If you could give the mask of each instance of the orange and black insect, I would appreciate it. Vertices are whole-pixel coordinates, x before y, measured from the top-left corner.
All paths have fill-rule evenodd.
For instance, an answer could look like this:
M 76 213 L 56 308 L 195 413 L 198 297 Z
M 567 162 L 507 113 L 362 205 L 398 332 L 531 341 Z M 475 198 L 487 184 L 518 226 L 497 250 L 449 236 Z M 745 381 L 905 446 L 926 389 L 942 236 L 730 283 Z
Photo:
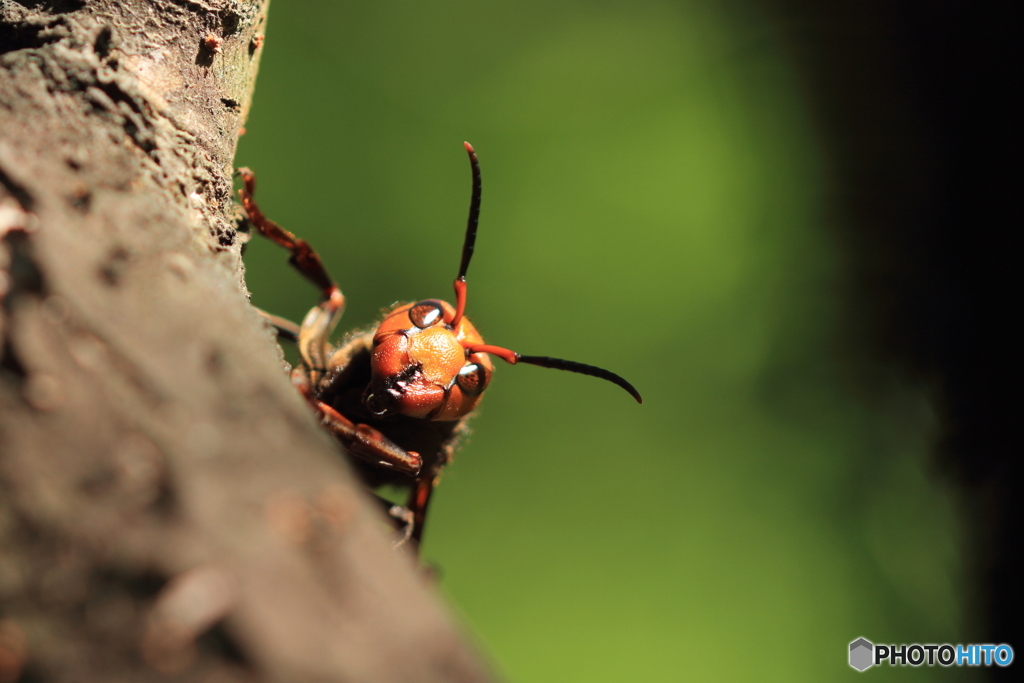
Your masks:
M 292 371 L 293 381 L 345 448 L 366 484 L 372 488 L 390 484 L 411 489 L 406 507 L 392 506 L 389 511 L 404 532 L 404 539 L 421 540 L 430 496 L 443 468 L 451 459 L 466 422 L 492 379 L 492 354 L 512 364 L 525 363 L 594 376 L 621 386 L 640 403 L 642 397 L 630 383 L 615 373 L 590 365 L 544 356 L 524 356 L 505 348 L 488 345 L 465 315 L 467 294 L 466 275 L 475 246 L 481 199 L 481 177 L 478 159 L 470 143 L 464 143 L 471 163 L 473 183 L 469 217 L 458 274 L 454 282 L 456 305 L 433 299 L 395 306 L 375 330 L 350 334 L 342 345 L 333 349 L 328 340 L 344 309 L 345 298 L 309 244 L 266 218 L 254 202 L 255 178 L 248 168 L 239 169 L 244 185 L 240 195 L 248 217 L 259 233 L 290 251 L 290 263 L 322 292 L 322 302 L 308 313 L 301 326 L 267 314 L 280 336 L 297 341 L 300 363 Z

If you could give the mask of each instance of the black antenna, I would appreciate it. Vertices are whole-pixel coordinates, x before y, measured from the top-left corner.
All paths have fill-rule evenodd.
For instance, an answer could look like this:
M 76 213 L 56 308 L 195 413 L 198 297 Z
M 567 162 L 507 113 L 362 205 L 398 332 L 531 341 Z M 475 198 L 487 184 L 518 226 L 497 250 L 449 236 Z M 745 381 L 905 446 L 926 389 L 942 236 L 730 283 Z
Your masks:
M 517 361 L 547 368 L 557 369 L 592 376 L 609 381 L 623 388 L 636 399 L 638 403 L 642 403 L 642 397 L 632 384 L 620 376 L 610 371 L 594 366 L 568 360 L 539 356 L 527 356 L 519 355 Z
M 481 173 L 478 158 L 470 142 L 463 142 L 470 159 L 472 171 L 472 194 L 466 233 L 464 241 L 462 256 L 457 278 L 464 280 L 474 251 L 480 211 L 482 190 Z
M 454 288 L 456 295 L 456 312 L 449 324 L 453 328 L 461 322 L 465 311 L 466 303 L 466 282 L 465 277 L 474 251 L 480 210 L 482 189 L 481 176 L 478 158 L 471 144 L 464 141 L 464 146 L 469 156 L 471 165 L 473 181 L 470 209 L 459 272 L 454 282 Z
M 511 364 L 521 362 L 547 368 L 562 370 L 595 377 L 614 383 L 628 392 L 638 403 L 642 403 L 642 397 L 632 384 L 620 376 L 605 369 L 573 361 L 541 356 L 522 356 L 507 348 L 484 344 L 466 346 L 467 357 L 476 352 L 494 354 Z M 473 184 L 470 209 L 459 272 L 454 284 L 456 296 L 456 312 L 449 325 L 450 329 L 456 327 L 461 321 L 465 312 L 467 287 L 465 277 L 474 251 L 479 218 L 482 191 L 481 176 L 478 158 L 470 142 L 464 142 L 464 146 L 469 156 L 472 170 Z
M 513 365 L 521 362 L 547 368 L 556 369 L 592 376 L 609 381 L 623 388 L 635 398 L 638 403 L 642 403 L 642 398 L 633 385 L 619 375 L 605 369 L 573 361 L 549 357 L 537 356 L 524 356 L 507 348 L 484 344 L 478 344 L 466 347 L 467 354 L 480 353 L 486 353 L 494 355 Z

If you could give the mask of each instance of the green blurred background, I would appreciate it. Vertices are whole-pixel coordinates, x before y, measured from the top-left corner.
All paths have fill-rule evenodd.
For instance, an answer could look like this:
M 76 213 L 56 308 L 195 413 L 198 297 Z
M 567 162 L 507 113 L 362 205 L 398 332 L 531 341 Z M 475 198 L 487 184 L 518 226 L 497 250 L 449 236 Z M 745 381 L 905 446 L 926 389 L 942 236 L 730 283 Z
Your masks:
M 341 330 L 370 326 L 392 302 L 451 296 L 471 189 L 462 140 L 473 142 L 481 159 L 484 189 L 480 236 L 470 276 L 469 314 L 488 341 L 529 354 L 558 356 L 607 367 L 629 378 L 645 396 L 642 407 L 609 383 L 550 370 L 500 365 L 467 442 L 436 493 L 423 554 L 441 570 L 441 588 L 500 673 L 510 681 L 831 680 L 859 675 L 846 665 L 848 643 L 861 635 L 875 642 L 963 642 L 965 616 L 958 557 L 963 543 L 953 495 L 930 470 L 929 451 L 938 426 L 924 392 L 896 384 L 867 398 L 852 387 L 856 368 L 835 352 L 842 263 L 823 210 L 830 169 L 797 72 L 770 19 L 745 3 L 581 2 L 289 3 L 277 0 L 271 10 L 255 101 L 236 161 L 259 174 L 261 206 L 273 219 L 314 243 L 349 300 Z M 256 239 L 245 256 L 255 305 L 297 320 L 316 302 L 316 292 L 285 265 L 282 252 Z M 925 668 L 871 670 L 877 680 L 947 680 L 965 672 Z

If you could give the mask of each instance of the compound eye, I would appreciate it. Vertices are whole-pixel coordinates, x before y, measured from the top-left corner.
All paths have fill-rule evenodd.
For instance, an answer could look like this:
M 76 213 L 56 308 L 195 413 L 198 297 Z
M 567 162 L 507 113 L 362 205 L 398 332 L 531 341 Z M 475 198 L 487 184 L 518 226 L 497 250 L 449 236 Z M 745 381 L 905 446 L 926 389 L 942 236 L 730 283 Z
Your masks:
M 468 363 L 461 370 L 456 379 L 457 384 L 463 393 L 468 396 L 477 396 L 483 393 L 489 382 L 489 370 L 481 364 L 473 363 Z
M 409 317 L 413 324 L 422 329 L 435 325 L 443 321 L 443 316 L 444 312 L 440 302 L 433 300 L 425 300 L 418 303 L 408 310 Z

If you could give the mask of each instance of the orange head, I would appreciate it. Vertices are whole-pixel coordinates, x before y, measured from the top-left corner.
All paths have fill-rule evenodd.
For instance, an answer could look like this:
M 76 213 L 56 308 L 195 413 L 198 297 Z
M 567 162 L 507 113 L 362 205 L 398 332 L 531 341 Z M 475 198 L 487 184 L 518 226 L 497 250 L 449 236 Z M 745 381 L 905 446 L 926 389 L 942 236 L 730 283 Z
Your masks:
M 371 382 L 364 397 L 365 404 L 375 415 L 398 414 L 441 421 L 458 419 L 472 411 L 490 380 L 494 366 L 486 352 L 470 352 L 469 347 L 483 344 L 482 338 L 469 320 L 463 317 L 456 325 L 452 325 L 456 311 L 449 303 L 438 300 L 425 300 L 414 304 L 406 304 L 393 309 L 385 318 L 374 335 L 371 365 L 372 369 Z
M 443 301 L 432 299 L 398 306 L 388 313 L 374 335 L 371 362 L 371 381 L 362 399 L 367 408 L 376 416 L 401 414 L 411 417 L 443 421 L 457 420 L 471 412 L 479 401 L 490 380 L 493 369 L 489 354 L 494 354 L 513 364 L 521 362 L 596 376 L 618 384 L 641 402 L 640 394 L 626 380 L 609 371 L 575 362 L 546 357 L 523 356 L 504 348 L 487 345 L 470 321 L 464 317 L 466 301 L 466 272 L 474 249 L 481 197 L 481 184 L 479 164 L 472 146 L 465 142 L 473 173 L 473 188 L 468 225 L 459 272 L 454 284 L 457 303 L 455 307 Z

